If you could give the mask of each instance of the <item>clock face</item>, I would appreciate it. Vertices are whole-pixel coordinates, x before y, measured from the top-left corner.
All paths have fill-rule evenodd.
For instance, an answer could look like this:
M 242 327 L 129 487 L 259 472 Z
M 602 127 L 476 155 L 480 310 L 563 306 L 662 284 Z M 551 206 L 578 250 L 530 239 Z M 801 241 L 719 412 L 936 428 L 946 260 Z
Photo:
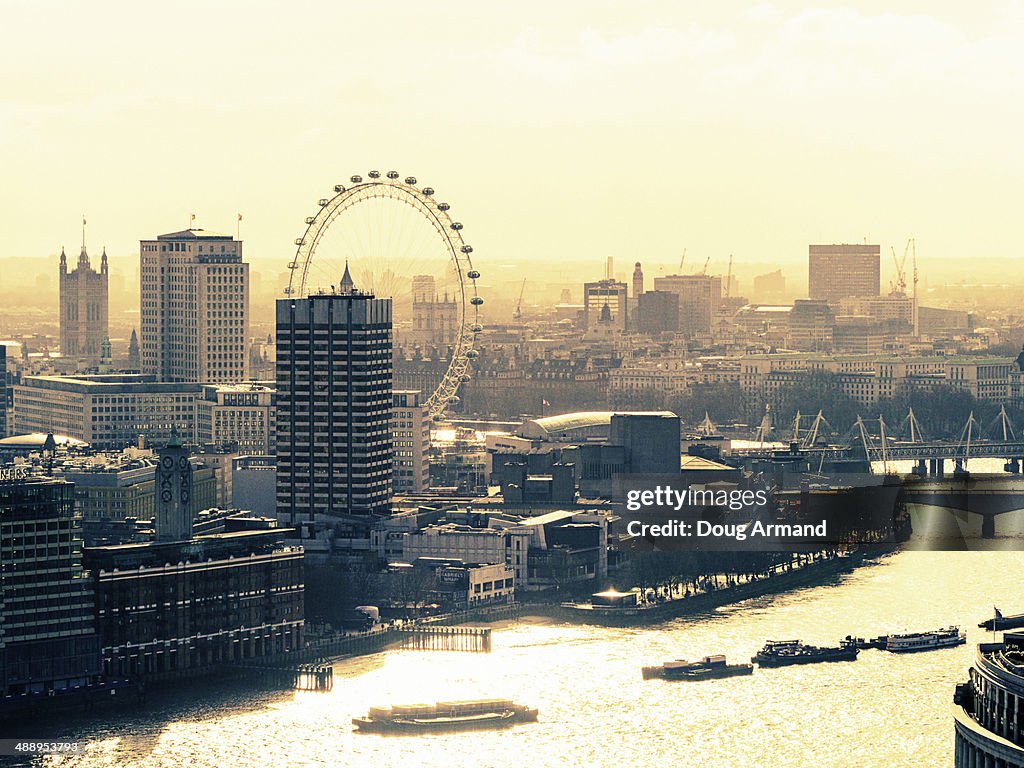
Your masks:
M 164 503 L 170 503 L 172 500 L 172 493 L 169 489 L 165 489 L 161 491 L 161 501 Z
M 187 488 L 183 488 L 180 493 L 180 497 L 182 504 L 187 505 L 189 502 L 190 494 Z
M 170 456 L 164 456 L 161 462 L 162 467 L 165 471 L 169 471 L 173 469 L 174 463 L 174 459 Z
M 183 456 L 179 458 L 178 465 L 180 470 L 184 471 L 189 468 L 189 461 L 187 457 Z

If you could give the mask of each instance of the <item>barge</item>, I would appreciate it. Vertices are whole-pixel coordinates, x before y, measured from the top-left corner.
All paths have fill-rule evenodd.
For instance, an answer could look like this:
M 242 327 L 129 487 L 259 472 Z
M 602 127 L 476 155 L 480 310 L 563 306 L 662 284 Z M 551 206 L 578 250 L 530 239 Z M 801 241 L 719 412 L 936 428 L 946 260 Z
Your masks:
M 504 728 L 518 723 L 535 722 L 538 717 L 538 710 L 503 699 L 487 699 L 481 700 L 442 702 L 427 704 L 395 705 L 389 708 L 372 707 L 366 717 L 353 718 L 352 722 L 358 732 L 397 733 L 419 733 Z
M 802 664 L 856 660 L 859 650 L 854 642 L 844 639 L 838 647 L 822 647 L 806 645 L 801 640 L 787 640 L 785 641 L 768 641 L 765 645 L 750 661 L 764 667 L 775 667 Z
M 753 664 L 728 664 L 724 655 L 704 656 L 700 661 L 691 662 L 684 660 L 679 660 L 666 662 L 659 666 L 642 667 L 643 680 L 654 679 L 681 680 L 700 680 L 713 679 L 752 674 L 753 670 Z

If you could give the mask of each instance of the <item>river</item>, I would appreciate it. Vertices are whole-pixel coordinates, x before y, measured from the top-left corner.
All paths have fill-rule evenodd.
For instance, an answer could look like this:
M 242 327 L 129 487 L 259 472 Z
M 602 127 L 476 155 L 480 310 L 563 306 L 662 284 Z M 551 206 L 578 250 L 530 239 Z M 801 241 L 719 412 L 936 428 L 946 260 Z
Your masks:
M 825 766 L 952 765 L 951 701 L 955 684 L 964 680 L 977 643 L 993 636 L 975 626 L 998 606 L 1006 612 L 1024 611 L 1024 552 L 903 551 L 820 585 L 728 606 L 707 615 L 636 629 L 567 625 L 537 619 L 495 626 L 492 654 L 391 651 L 338 663 L 332 692 L 221 693 L 198 696 L 191 690 L 151 699 L 145 710 L 70 722 L 45 734 L 89 742 L 87 754 L 45 763 L 92 768 L 102 766 L 411 766 L 418 768 L 528 768 L 550 766 Z M 752 676 L 699 682 L 642 681 L 640 667 L 675 658 L 725 652 L 731 661 L 747 660 L 767 638 L 832 644 L 849 633 L 867 636 L 960 623 L 968 632 L 968 645 L 921 654 L 895 655 L 876 650 L 862 651 L 857 662 L 756 670 Z M 540 708 L 540 721 L 505 731 L 423 736 L 389 736 L 354 734 L 349 721 L 372 705 L 503 696 Z

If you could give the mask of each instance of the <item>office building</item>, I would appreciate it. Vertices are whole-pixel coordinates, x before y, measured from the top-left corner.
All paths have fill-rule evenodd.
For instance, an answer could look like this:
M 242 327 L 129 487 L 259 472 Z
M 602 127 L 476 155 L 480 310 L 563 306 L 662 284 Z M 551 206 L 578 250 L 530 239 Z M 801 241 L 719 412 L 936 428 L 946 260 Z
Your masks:
M 611 279 L 606 279 L 584 284 L 584 317 L 585 331 L 596 331 L 600 326 L 605 325 L 612 330 L 622 332 L 627 328 L 627 284 Z
M 277 301 L 277 511 L 282 523 L 301 530 L 304 539 L 319 529 L 390 512 L 392 461 L 391 429 L 392 393 L 392 301 L 356 291 L 347 268 L 339 291 Z
M 837 305 L 845 297 L 880 296 L 880 246 L 876 244 L 809 245 L 808 298 L 827 301 L 831 305 Z
M 393 493 L 398 494 L 421 493 L 429 488 L 430 417 L 428 408 L 421 392 L 417 390 L 400 390 L 393 393 L 392 427 L 393 458 Z
M 58 480 L 26 477 L 23 468 L 0 468 L 0 561 L 4 572 L 0 584 L 0 693 L 50 696 L 92 683 L 99 672 L 99 646 L 93 621 L 94 589 L 83 571 L 80 521 L 75 512 L 72 484 Z
M 643 293 L 638 297 L 634 328 L 641 333 L 652 335 L 678 332 L 680 325 L 679 296 L 675 293 L 663 290 L 656 290 Z
M 7 387 L 7 381 L 8 375 L 6 369 L 7 346 L 0 342 L 0 439 L 7 437 L 7 406 L 8 402 Z
M 26 376 L 14 388 L 15 432 L 21 434 L 37 432 L 59 434 L 83 441 L 98 449 L 120 449 L 137 443 L 140 437 L 160 443 L 169 438 L 174 426 L 187 442 L 194 441 L 196 404 L 201 389 L 197 384 L 157 382 L 153 374 L 98 374 L 70 376 Z
M 65 252 L 61 250 L 59 270 L 60 334 L 61 356 L 81 367 L 95 367 L 101 363 L 101 346 L 108 335 L 108 264 L 105 249 L 102 254 L 100 271 L 96 272 L 91 266 L 84 242 L 77 264 L 69 273 Z
M 160 382 L 212 382 L 235 383 L 248 379 L 249 265 L 242 261 L 242 243 L 227 235 L 216 234 L 199 229 L 189 229 L 140 242 L 141 318 L 141 360 L 143 373 L 154 374 Z
M 103 546 L 85 549 L 85 563 L 92 575 L 96 597 L 96 623 L 100 638 L 103 674 L 152 681 L 194 676 L 236 662 L 303 648 L 303 550 L 283 543 L 285 531 L 272 528 L 199 536 L 183 541 Z M 171 599 L 153 599 L 162 595 Z
M 254 454 L 272 454 L 274 450 L 275 400 L 276 392 L 273 386 L 254 382 L 249 384 L 205 385 L 196 401 L 196 442 L 201 445 L 234 445 L 237 453 Z
M 689 337 L 711 333 L 714 319 L 722 302 L 722 277 L 700 274 L 674 275 L 654 278 L 654 287 L 656 291 L 667 291 L 677 295 L 679 303 L 679 319 L 678 330 Z

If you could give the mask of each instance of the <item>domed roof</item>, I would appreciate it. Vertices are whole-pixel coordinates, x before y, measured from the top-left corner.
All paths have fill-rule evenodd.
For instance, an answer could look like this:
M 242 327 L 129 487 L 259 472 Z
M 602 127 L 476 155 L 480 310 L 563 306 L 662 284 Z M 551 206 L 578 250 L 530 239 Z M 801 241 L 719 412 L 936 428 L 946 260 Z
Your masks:
M 11 436 L 0 440 L 0 448 L 43 449 L 49 435 L 41 432 L 35 432 L 27 434 Z M 80 448 L 88 447 L 88 443 L 66 435 L 52 435 L 54 442 L 60 446 Z

